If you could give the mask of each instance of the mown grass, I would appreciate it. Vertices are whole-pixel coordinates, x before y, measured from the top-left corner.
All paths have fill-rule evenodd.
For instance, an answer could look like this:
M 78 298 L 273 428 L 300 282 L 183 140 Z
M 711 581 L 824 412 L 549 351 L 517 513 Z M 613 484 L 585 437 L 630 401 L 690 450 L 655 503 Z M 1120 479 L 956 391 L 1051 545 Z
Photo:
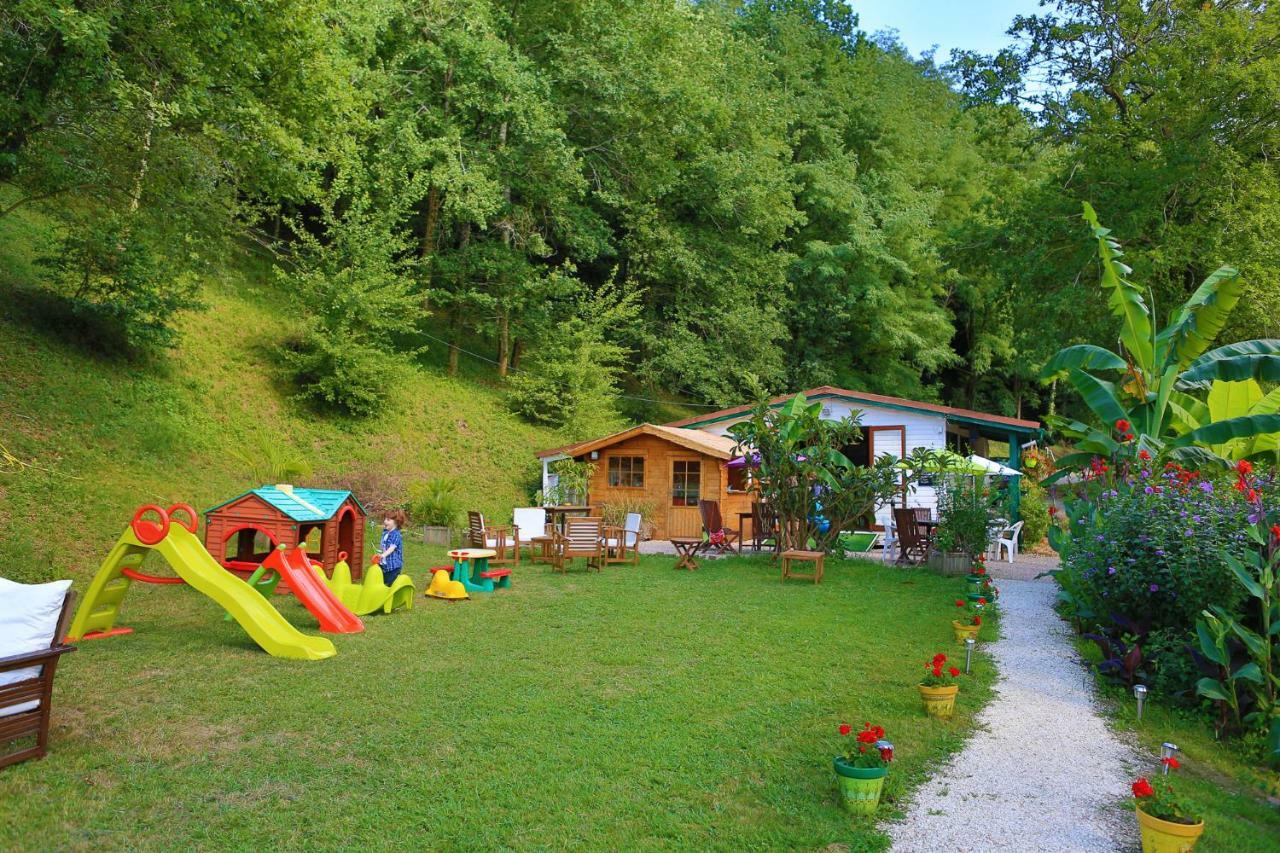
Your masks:
M 336 637 L 338 657 L 315 664 L 277 660 L 259 651 L 213 603 L 186 588 L 134 587 L 124 611 L 133 636 L 83 644 L 58 673 L 52 754 L 0 774 L 0 846 L 87 849 L 217 847 L 223 849 L 372 847 L 434 849 L 818 848 L 833 843 L 878 850 L 885 842 L 872 821 L 850 819 L 837 805 L 830 766 L 839 722 L 873 720 L 886 727 L 898 750 L 880 817 L 897 812 L 907 792 L 961 743 L 995 676 L 984 656 L 964 683 L 954 721 L 938 722 L 924 716 L 914 684 L 926 656 L 954 649 L 947 610 L 958 581 L 873 563 L 833 562 L 822 585 L 779 583 L 776 567 L 764 556 L 708 561 L 695 573 L 673 570 L 674 558 L 656 556 L 600 573 L 552 574 L 547 566 L 520 566 L 513 590 L 449 604 L 419 596 L 412 612 L 368 618 L 364 635 Z M 292 598 L 277 598 L 284 613 L 306 631 L 316 623 Z M 409 566 L 420 568 L 438 559 L 438 551 L 412 546 Z
M 375 417 L 359 421 L 320 416 L 294 400 L 275 356 L 275 345 L 299 326 L 302 308 L 277 286 L 266 265 L 245 254 L 204 280 L 200 296 L 207 309 L 183 315 L 181 344 L 170 354 L 138 362 L 101 357 L 63 327 L 57 304 L 39 284 L 41 272 L 34 260 L 52 245 L 53 225 L 26 208 L 0 220 L 0 442 L 18 462 L 0 460 L 0 574 L 23 581 L 71 576 L 83 581 L 139 503 L 185 501 L 202 510 L 260 484 L 236 453 L 269 444 L 309 463 L 313 473 L 299 485 L 354 484 L 364 500 L 402 499 L 414 482 L 439 476 L 456 478 L 463 506 L 503 515 L 526 502 L 539 481 L 535 450 L 564 443 L 556 432 L 524 423 L 506 409 L 502 388 L 473 374 L 451 378 L 429 364 L 409 371 L 392 386 L 391 403 Z
M 1179 746 L 1181 767 L 1176 773 L 1176 783 L 1207 821 L 1205 832 L 1196 850 L 1211 852 L 1270 851 L 1280 847 L 1280 775 L 1260 765 L 1256 754 L 1250 754 L 1239 742 L 1216 740 L 1211 723 L 1204 713 L 1170 704 L 1157 695 L 1149 695 L 1141 722 L 1136 719 L 1136 701 L 1127 688 L 1099 681 L 1099 688 L 1106 702 L 1107 716 L 1114 727 L 1131 735 L 1149 760 L 1145 772 L 1149 775 L 1158 774 L 1162 743 L 1168 741 Z M 1080 642 L 1079 647 L 1087 660 L 1097 660 L 1099 656 L 1095 644 Z M 1127 800 L 1117 806 L 1132 811 L 1132 800 Z

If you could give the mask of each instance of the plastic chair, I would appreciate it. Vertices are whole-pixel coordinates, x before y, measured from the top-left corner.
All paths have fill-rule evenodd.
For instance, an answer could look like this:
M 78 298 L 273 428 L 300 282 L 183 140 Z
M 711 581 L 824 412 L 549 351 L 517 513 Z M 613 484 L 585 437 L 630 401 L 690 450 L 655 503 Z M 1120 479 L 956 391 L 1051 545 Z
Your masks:
M 996 539 L 996 556 L 999 560 L 1000 549 L 1004 548 L 1008 555 L 1007 562 L 1012 563 L 1017 555 L 1020 532 L 1024 524 L 1023 520 L 1005 528 Z
M 610 526 L 605 528 L 605 564 L 625 563 L 638 564 L 639 554 L 638 550 L 642 521 L 641 513 L 627 513 L 623 527 Z

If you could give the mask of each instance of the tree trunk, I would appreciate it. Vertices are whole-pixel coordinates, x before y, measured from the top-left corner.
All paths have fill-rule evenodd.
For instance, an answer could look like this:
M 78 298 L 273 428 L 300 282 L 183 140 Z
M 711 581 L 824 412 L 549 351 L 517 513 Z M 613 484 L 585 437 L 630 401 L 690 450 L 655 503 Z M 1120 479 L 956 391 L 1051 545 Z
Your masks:
M 498 345 L 497 372 L 500 377 L 507 377 L 510 359 L 510 325 L 509 306 L 503 301 L 501 290 L 496 301 L 497 309 Z M 504 198 L 507 205 L 506 218 L 501 227 L 504 248 L 509 252 L 512 242 L 512 233 L 514 225 L 511 219 L 511 189 L 508 185 L 504 190 Z M 508 123 L 504 120 L 499 127 L 499 148 L 505 150 L 508 134 Z
M 509 367 L 511 347 L 510 340 L 510 328 L 509 319 L 505 310 L 500 306 L 498 320 L 498 339 L 499 345 L 498 374 L 501 378 L 507 376 Z

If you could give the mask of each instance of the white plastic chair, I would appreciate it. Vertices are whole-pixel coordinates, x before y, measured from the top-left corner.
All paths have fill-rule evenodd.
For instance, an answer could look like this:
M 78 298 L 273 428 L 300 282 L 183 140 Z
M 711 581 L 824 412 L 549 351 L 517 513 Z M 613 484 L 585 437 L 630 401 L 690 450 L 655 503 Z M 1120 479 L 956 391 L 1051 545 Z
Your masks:
M 1007 562 L 1012 563 L 1017 555 L 1020 532 L 1025 522 L 1019 521 L 1011 526 L 1005 528 L 999 535 L 996 541 L 996 556 L 998 560 L 1002 547 L 1007 553 L 1008 557 Z
M 535 537 L 542 537 L 548 535 L 547 526 L 547 515 L 545 509 L 541 507 L 528 507 L 524 508 L 515 508 L 513 512 L 513 525 L 517 547 L 529 547 L 531 551 L 539 545 L 533 541 Z
M 893 517 L 891 512 L 885 524 L 885 528 L 882 543 L 882 561 L 887 562 L 892 558 L 896 560 L 895 552 L 897 548 L 897 540 Z

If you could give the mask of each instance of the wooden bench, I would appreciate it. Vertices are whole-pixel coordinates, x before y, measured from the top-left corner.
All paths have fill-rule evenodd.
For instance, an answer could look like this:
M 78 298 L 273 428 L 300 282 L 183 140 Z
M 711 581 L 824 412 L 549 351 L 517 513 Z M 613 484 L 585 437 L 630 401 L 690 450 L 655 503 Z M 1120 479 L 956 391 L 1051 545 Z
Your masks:
M 795 549 L 789 549 L 781 552 L 780 557 L 782 573 L 781 579 L 784 583 L 788 579 L 812 580 L 816 584 L 821 581 L 823 574 L 825 553 L 821 551 L 815 551 Z M 813 574 L 797 574 L 792 571 L 793 562 L 807 562 L 815 564 Z
M 494 588 L 511 588 L 511 580 L 512 570 L 505 568 L 498 568 L 480 572 L 480 577 L 490 580 L 499 579 Z

